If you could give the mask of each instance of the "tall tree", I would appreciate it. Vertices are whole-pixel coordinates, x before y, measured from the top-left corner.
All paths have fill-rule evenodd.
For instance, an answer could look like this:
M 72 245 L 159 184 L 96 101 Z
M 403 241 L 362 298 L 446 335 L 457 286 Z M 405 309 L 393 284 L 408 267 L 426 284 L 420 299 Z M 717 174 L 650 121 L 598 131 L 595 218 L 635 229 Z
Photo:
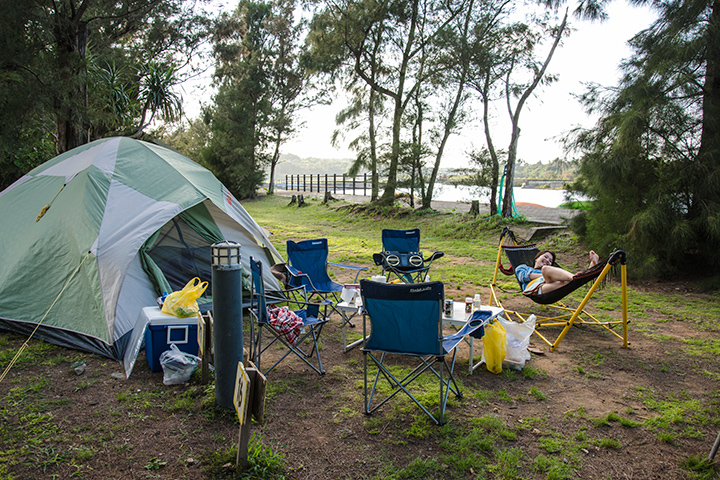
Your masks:
M 91 137 L 94 104 L 90 103 L 92 85 L 88 69 L 88 54 L 109 59 L 123 57 L 137 69 L 154 59 L 176 65 L 186 61 L 203 39 L 208 22 L 208 18 L 193 9 L 197 1 L 181 0 L 130 0 L 119 2 L 107 0 L 28 0 L 21 3 L 22 7 L 6 5 L 5 12 L 15 11 L 2 19 L 3 41 L 24 49 L 23 54 L 4 58 L 0 67 L 3 72 L 16 72 L 23 82 L 6 82 L 3 87 L 10 88 L 13 94 L 25 88 L 41 94 L 46 101 L 32 103 L 36 115 L 53 118 L 58 150 L 62 152 L 87 142 Z
M 295 123 L 296 114 L 300 109 L 315 101 L 306 97 L 308 86 L 308 79 L 300 57 L 300 37 L 306 22 L 295 20 L 295 12 L 298 7 L 297 0 L 275 0 L 271 3 L 272 11 L 265 24 L 269 34 L 270 65 L 268 69 L 269 80 L 271 112 L 268 126 L 269 130 L 269 139 L 273 149 L 270 158 L 269 194 L 274 193 L 275 168 L 280 158 L 280 150 L 283 143 L 295 134 L 297 127 Z
M 381 156 L 381 148 L 378 144 L 379 131 L 384 111 L 382 96 L 373 90 L 362 86 L 354 89 L 349 105 L 336 115 L 336 123 L 340 127 L 333 132 L 332 142 L 335 146 L 345 135 L 345 131 L 360 131 L 361 133 L 349 142 L 349 148 L 357 153 L 356 157 L 347 172 L 351 176 L 355 176 L 363 169 L 369 170 L 371 175 L 371 201 L 377 201 L 379 197 L 379 175 L 382 163 Z
M 514 172 L 517 155 L 517 148 L 520 135 L 520 115 L 525 103 L 536 88 L 545 79 L 545 72 L 563 35 L 567 22 L 568 12 L 567 9 L 560 24 L 552 33 L 554 40 L 543 62 L 539 62 L 530 56 L 526 56 L 528 50 L 522 47 L 514 52 L 511 58 L 511 65 L 506 74 L 505 83 L 506 99 L 508 111 L 511 121 L 511 137 L 508 149 L 506 168 L 506 180 L 502 206 L 502 217 L 509 217 L 513 216 L 512 197 L 512 191 L 514 180 Z M 527 68 L 533 73 L 530 81 L 524 84 L 515 83 L 511 81 L 516 65 Z M 512 104 L 514 96 L 518 98 L 514 108 Z M 524 36 L 523 41 L 529 37 Z
M 438 141 L 435 159 L 428 180 L 427 188 L 422 197 L 422 208 L 427 209 L 431 208 L 434 187 L 445 148 L 451 134 L 457 130 L 458 125 L 462 123 L 462 107 L 466 99 L 465 91 L 470 71 L 470 58 L 467 39 L 472 25 L 471 20 L 476 13 L 474 8 L 476 0 L 470 0 L 464 7 L 464 14 L 457 17 L 457 24 L 453 22 L 449 23 L 443 35 L 439 35 L 436 43 L 441 48 L 454 43 L 459 46 L 457 50 L 458 55 L 450 55 L 454 62 L 449 70 L 453 75 L 440 75 L 441 79 L 451 79 L 450 84 L 454 90 L 449 96 L 446 107 L 440 114 L 440 130 L 437 134 Z M 443 49 L 452 51 L 452 47 Z M 450 36 L 452 40 L 445 38 Z
M 589 110 L 603 115 L 595 129 L 581 133 L 577 142 L 583 152 L 577 189 L 594 199 L 594 206 L 579 223 L 580 231 L 599 248 L 623 248 L 632 252 L 640 267 L 647 273 L 670 275 L 680 270 L 717 269 L 720 265 L 720 59 L 720 3 L 713 1 L 685 0 L 671 3 L 655 1 L 638 2 L 653 7 L 658 13 L 658 20 L 630 41 L 634 53 L 623 65 L 624 74 L 619 87 L 607 90 L 595 85 L 583 98 Z
M 384 204 L 394 203 L 402 141 L 402 128 L 407 105 L 414 97 L 414 93 L 426 80 L 425 64 L 422 60 L 423 49 L 461 12 L 462 1 L 443 2 L 431 0 L 412 0 L 408 2 L 392 0 L 339 0 L 327 3 L 325 9 L 313 18 L 309 40 L 314 58 L 330 57 L 316 63 L 328 73 L 342 65 L 352 67 L 352 73 L 376 92 L 386 97 L 391 104 L 391 135 L 387 183 L 379 201 Z M 382 71 L 378 71 L 373 61 L 373 52 L 379 52 L 384 62 Z
M 519 44 L 531 49 L 533 42 L 521 44 L 515 42 L 511 32 L 519 26 L 509 23 L 512 4 L 509 0 L 489 3 L 494 8 L 487 8 L 487 13 L 478 17 L 473 26 L 469 42 L 465 46 L 468 50 L 470 70 L 468 81 L 469 86 L 479 94 L 482 105 L 482 121 L 485 138 L 486 150 L 479 152 L 469 152 L 470 162 L 481 168 L 475 178 L 490 190 L 489 215 L 498 213 L 497 199 L 499 180 L 500 158 L 492 137 L 493 123 L 490 116 L 491 105 L 499 98 L 498 87 L 506 76 L 507 70 L 512 63 L 510 59 L 513 51 Z
M 269 48 L 270 35 L 264 24 L 271 13 L 270 5 L 266 3 L 243 0 L 232 15 L 223 15 L 216 30 L 214 51 L 217 60 L 215 77 L 218 88 L 213 107 L 206 114 L 212 135 L 204 160 L 219 179 L 239 198 L 253 198 L 264 178 L 263 166 L 267 163 L 268 128 L 271 112 L 271 95 L 269 71 L 271 60 Z

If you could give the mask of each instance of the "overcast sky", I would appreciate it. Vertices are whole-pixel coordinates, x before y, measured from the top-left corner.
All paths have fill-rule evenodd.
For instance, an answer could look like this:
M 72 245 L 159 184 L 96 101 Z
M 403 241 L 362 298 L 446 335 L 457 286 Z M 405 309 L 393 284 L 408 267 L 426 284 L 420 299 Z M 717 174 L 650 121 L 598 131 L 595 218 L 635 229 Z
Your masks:
M 558 137 L 575 126 L 591 127 L 597 119 L 586 116 L 573 96 L 584 91 L 583 83 L 594 82 L 609 86 L 615 85 L 619 78 L 618 64 L 631 53 L 626 43 L 632 36 L 649 25 L 654 17 L 648 10 L 629 6 L 620 0 L 608 5 L 609 20 L 603 23 L 595 23 L 573 20 L 571 25 L 575 30 L 556 51 L 547 71 L 559 75 L 559 81 L 548 87 L 538 87 L 535 95 L 526 102 L 520 117 L 521 135 L 518 146 L 518 158 L 533 163 L 540 161 L 547 162 L 563 155 Z M 337 149 L 331 146 L 330 138 L 335 127 L 334 118 L 342 103 L 341 99 L 330 106 L 316 107 L 301 114 L 307 125 L 296 139 L 284 145 L 283 152 L 297 155 L 301 157 L 338 158 L 353 158 L 354 153 L 344 148 Z M 464 154 L 468 149 L 484 147 L 484 138 L 479 121 L 471 127 L 465 128 L 462 133 L 451 137 L 441 167 L 453 167 L 464 166 L 467 162 Z M 506 149 L 509 142 L 510 128 L 507 111 L 503 102 L 494 112 L 497 124 L 493 132 L 495 147 Z M 209 98 L 209 89 L 195 86 L 186 89 L 184 95 L 190 117 L 202 100 Z

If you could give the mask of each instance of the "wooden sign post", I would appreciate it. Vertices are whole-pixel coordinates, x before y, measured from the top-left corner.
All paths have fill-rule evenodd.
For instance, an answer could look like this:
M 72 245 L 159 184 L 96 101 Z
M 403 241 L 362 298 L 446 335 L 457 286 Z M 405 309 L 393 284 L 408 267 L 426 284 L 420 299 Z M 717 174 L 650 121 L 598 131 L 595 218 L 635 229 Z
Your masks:
M 238 363 L 235 387 L 235 392 L 233 400 L 240 424 L 236 465 L 237 471 L 243 471 L 247 468 L 248 458 L 248 446 L 250 435 L 251 417 L 255 417 L 257 423 L 262 423 L 264 413 L 266 378 L 250 360 L 246 368 L 242 363 Z

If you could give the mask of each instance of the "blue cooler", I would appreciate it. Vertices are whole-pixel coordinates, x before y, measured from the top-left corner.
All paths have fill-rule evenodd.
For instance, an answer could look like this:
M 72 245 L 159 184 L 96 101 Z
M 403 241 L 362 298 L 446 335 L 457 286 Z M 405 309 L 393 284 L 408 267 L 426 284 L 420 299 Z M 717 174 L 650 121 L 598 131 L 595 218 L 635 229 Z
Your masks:
M 145 333 L 145 354 L 151 371 L 156 372 L 162 371 L 160 356 L 164 351 L 169 350 L 171 344 L 175 344 L 179 350 L 194 355 L 198 355 L 199 348 L 197 340 L 197 316 L 182 318 L 162 313 L 158 307 L 148 307 L 143 309 L 143 313 L 148 319 L 148 324 Z

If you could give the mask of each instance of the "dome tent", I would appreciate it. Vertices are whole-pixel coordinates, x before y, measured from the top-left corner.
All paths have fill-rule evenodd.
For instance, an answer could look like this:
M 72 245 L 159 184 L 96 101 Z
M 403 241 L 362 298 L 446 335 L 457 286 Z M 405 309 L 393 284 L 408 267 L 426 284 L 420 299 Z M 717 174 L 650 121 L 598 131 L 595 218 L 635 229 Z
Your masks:
M 0 193 L 0 309 L 0 328 L 28 335 L 40 324 L 35 335 L 52 343 L 99 354 L 117 360 L 123 359 L 131 334 L 142 308 L 156 304 L 156 298 L 164 291 L 177 290 L 194 276 L 209 276 L 210 244 L 225 240 L 240 242 L 243 266 L 249 273 L 249 256 L 267 264 L 266 284 L 280 288 L 269 267 L 283 260 L 265 233 L 223 185 L 207 170 L 174 150 L 123 136 L 95 141 L 67 152 L 34 169 Z

